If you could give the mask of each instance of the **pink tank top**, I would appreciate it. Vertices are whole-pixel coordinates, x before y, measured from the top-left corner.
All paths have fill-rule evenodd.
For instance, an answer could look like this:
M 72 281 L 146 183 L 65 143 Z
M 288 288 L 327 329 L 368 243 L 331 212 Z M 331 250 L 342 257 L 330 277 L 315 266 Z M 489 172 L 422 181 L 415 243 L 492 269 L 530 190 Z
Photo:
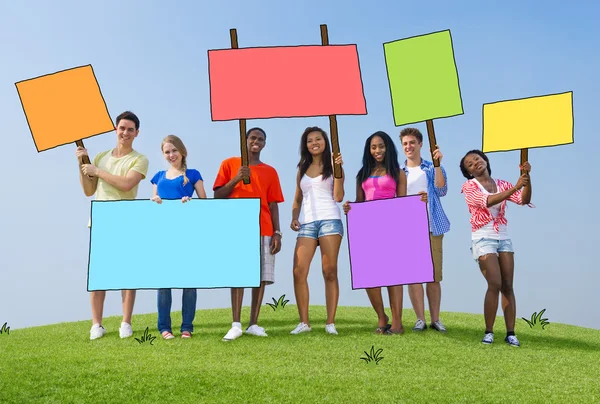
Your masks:
M 371 176 L 365 180 L 362 184 L 362 188 L 365 194 L 365 200 L 368 201 L 387 198 L 392 198 L 396 196 L 396 191 L 397 185 L 393 178 L 388 174 L 384 176 Z

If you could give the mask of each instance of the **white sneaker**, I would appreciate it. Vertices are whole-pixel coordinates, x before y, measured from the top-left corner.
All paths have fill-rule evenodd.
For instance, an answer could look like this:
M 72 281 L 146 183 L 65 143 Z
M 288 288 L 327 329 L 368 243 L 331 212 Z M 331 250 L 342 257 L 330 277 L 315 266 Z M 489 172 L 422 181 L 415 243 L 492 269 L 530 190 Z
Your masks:
M 494 340 L 494 334 L 492 333 L 486 333 L 483 338 L 482 343 L 487 344 L 492 344 Z
M 90 340 L 94 340 L 102 337 L 105 335 L 106 331 L 100 324 L 94 324 L 91 329 L 90 332 Z
M 120 338 L 127 338 L 132 336 L 133 334 L 132 327 L 130 324 L 123 322 L 121 323 L 121 327 L 119 328 Z
M 246 334 L 254 335 L 257 336 L 266 337 L 268 336 L 265 331 L 263 327 L 257 326 L 259 325 L 254 324 L 246 329 Z
M 302 322 L 298 324 L 298 325 L 295 329 L 290 332 L 290 334 L 297 334 L 305 332 L 309 332 L 312 331 L 311 327 L 310 327 L 306 324 Z
M 223 338 L 222 340 L 225 341 L 230 341 L 239 338 L 243 333 L 241 328 L 241 324 L 239 327 L 238 325 L 239 323 L 232 325 L 232 327 Z
M 326 324 L 326 325 L 325 329 L 328 334 L 337 335 L 338 335 L 338 333 L 336 329 L 334 324 L 332 323 L 330 324 Z

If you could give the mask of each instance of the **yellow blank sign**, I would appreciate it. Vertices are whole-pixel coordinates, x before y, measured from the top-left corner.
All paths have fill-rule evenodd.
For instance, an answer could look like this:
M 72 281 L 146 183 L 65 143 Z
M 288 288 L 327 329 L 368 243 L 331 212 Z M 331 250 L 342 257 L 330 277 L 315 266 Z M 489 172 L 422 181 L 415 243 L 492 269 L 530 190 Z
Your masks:
M 573 111 L 572 92 L 565 93 L 483 104 L 483 152 L 494 152 L 555 146 L 574 143 L 573 126 Z

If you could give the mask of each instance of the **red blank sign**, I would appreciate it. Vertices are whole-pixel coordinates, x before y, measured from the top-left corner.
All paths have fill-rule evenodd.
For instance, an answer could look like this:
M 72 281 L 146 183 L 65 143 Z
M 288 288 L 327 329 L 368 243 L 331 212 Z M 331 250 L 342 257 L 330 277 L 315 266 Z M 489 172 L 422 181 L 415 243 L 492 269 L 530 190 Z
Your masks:
M 216 50 L 208 50 L 211 106 L 212 121 L 222 121 L 244 119 L 303 117 L 338 115 L 362 115 L 367 114 L 356 45 L 329 45 L 319 46 L 271 47 Z

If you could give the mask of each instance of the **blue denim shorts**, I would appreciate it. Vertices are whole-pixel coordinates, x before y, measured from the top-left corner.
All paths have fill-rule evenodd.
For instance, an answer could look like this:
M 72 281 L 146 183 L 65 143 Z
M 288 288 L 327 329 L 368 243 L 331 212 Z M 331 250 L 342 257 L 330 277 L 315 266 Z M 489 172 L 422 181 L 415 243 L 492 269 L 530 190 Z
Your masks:
M 329 220 L 318 220 L 313 222 L 302 224 L 300 228 L 298 233 L 298 237 L 304 237 L 308 238 L 317 239 L 317 240 L 321 237 L 332 235 L 340 235 L 342 238 L 344 235 L 344 231 L 342 221 L 339 219 L 331 219 Z
M 510 239 L 501 240 L 497 240 L 488 238 L 481 238 L 483 239 L 473 240 L 472 245 L 470 249 L 472 253 L 473 258 L 477 263 L 479 258 L 480 257 L 487 254 L 494 254 L 498 255 L 498 253 L 503 252 L 510 252 L 514 253 L 513 245 Z

